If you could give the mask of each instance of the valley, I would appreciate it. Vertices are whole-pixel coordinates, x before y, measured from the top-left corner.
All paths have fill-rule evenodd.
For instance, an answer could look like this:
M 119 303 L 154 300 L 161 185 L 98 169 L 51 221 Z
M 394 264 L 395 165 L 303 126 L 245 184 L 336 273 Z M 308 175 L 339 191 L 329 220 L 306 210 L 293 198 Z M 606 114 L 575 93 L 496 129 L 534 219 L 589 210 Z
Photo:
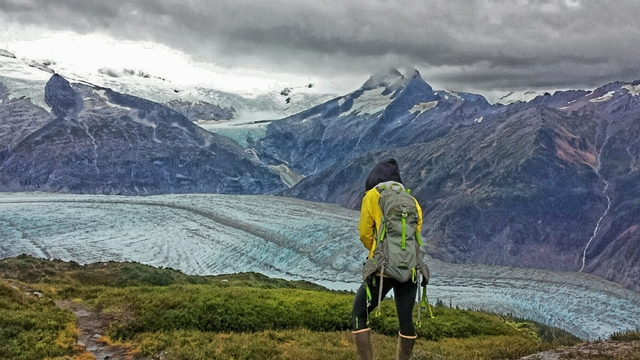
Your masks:
M 310 281 L 333 289 L 354 290 L 359 286 L 359 274 L 366 252 L 358 240 L 356 226 L 357 212 L 334 205 L 273 196 L 188 194 L 138 197 L 21 193 L 0 195 L 0 257 L 5 258 L 25 254 L 43 258 L 75 261 L 81 264 L 111 261 L 132 261 L 154 266 L 177 269 L 187 274 L 212 275 L 252 271 L 279 278 Z M 564 329 L 583 339 L 603 338 L 614 332 L 637 328 L 640 324 L 636 316 L 640 303 L 640 295 L 590 274 L 495 266 L 454 264 L 429 259 L 433 277 L 427 291 L 430 301 L 467 309 L 479 309 L 526 318 Z
M 372 76 L 361 88 L 342 96 L 309 97 L 289 92 L 298 107 L 276 114 L 267 108 L 283 100 L 273 94 L 249 105 L 240 98 L 199 89 L 192 98 L 174 88 L 172 97 L 150 95 L 162 80 L 147 76 L 133 82 L 125 73 L 97 86 L 75 75 L 69 80 L 43 65 L 35 68 L 3 56 L 0 93 L 0 259 L 26 254 L 87 264 L 105 261 L 131 261 L 158 267 L 171 267 L 195 276 L 253 271 L 278 278 L 312 281 L 332 289 L 351 290 L 358 288 L 360 267 L 366 254 L 357 237 L 356 222 L 365 177 L 376 162 L 392 156 L 400 161 L 403 180 L 422 205 L 426 219 L 422 231 L 434 278 L 430 288 L 431 300 L 461 307 L 511 314 L 561 328 L 583 339 L 603 338 L 614 332 L 637 328 L 639 276 L 638 215 L 640 207 L 639 170 L 635 160 L 640 156 L 638 82 L 606 84 L 592 91 L 575 90 L 544 94 L 526 101 L 490 104 L 482 95 L 433 89 L 416 70 L 403 74 L 394 69 Z

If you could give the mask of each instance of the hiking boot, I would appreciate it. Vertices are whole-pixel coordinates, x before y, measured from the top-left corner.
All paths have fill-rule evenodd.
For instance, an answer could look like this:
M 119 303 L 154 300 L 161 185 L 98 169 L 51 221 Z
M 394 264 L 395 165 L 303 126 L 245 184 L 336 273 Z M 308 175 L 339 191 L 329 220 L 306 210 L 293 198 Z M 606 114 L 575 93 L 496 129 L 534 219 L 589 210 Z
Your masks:
M 373 354 L 371 338 L 371 332 L 369 328 L 353 331 L 354 341 L 356 345 L 358 355 L 360 360 L 373 360 Z
M 417 337 L 416 335 L 412 336 L 406 336 L 399 333 L 398 344 L 396 356 L 396 360 L 409 360 L 412 356 L 412 352 L 415 341 Z

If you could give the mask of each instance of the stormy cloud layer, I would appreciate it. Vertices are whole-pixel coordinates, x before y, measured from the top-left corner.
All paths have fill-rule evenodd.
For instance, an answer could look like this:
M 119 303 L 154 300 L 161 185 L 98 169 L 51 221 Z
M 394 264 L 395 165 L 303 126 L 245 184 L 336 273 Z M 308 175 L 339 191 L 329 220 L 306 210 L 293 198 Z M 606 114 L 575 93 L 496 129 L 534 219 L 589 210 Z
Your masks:
M 0 23 L 84 34 L 101 33 L 122 41 L 146 41 L 165 45 L 191 55 L 195 61 L 209 62 L 230 69 L 245 68 L 287 73 L 337 77 L 341 74 L 365 76 L 388 66 L 417 67 L 427 81 L 448 89 L 481 91 L 534 89 L 591 88 L 611 81 L 640 79 L 640 33 L 639 29 L 640 3 L 634 0 L 600 1 L 572 0 L 414 0 L 392 1 L 378 0 L 316 1 L 276 0 L 189 1 L 151 0 L 93 1 L 79 0 L 0 0 Z

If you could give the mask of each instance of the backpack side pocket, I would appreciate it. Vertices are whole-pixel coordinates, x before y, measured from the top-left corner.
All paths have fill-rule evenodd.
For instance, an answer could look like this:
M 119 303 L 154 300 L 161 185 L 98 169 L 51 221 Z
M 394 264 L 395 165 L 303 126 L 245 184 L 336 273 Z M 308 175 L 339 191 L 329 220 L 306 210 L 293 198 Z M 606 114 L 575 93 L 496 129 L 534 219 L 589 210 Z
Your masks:
M 380 261 L 381 255 L 380 257 L 380 252 L 377 247 L 373 256 L 364 263 L 362 271 L 362 278 L 365 283 L 368 283 L 372 276 L 379 272 L 382 265 L 382 261 Z

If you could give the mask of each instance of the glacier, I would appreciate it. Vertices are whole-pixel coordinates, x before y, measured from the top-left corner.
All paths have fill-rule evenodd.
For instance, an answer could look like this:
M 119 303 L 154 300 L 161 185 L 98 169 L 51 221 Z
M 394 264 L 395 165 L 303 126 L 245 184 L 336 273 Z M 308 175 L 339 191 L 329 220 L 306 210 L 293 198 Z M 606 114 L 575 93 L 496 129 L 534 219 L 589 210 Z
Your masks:
M 133 261 L 158 267 L 174 268 L 188 274 L 207 275 L 253 271 L 273 277 L 311 281 L 333 289 L 356 290 L 360 282 L 360 270 L 367 253 L 357 237 L 358 212 L 335 205 L 267 195 L 234 195 L 188 194 L 138 197 L 33 193 L 0 193 L 0 259 L 25 254 L 43 258 L 75 261 L 82 264 L 109 261 Z M 591 274 L 481 265 L 460 265 L 429 259 L 432 277 L 428 290 L 431 303 L 441 301 L 461 308 L 478 309 L 527 318 L 564 329 L 581 338 L 590 340 L 604 338 L 612 333 L 640 327 L 640 294 Z
M 203 102 L 219 106 L 232 112 L 234 117 L 226 121 L 204 121 L 197 123 L 210 131 L 226 133 L 230 124 L 251 130 L 265 125 L 264 121 L 271 121 L 287 117 L 334 98 L 335 94 L 320 93 L 308 86 L 298 87 L 285 97 L 278 91 L 266 91 L 255 93 L 237 94 L 211 88 L 206 84 L 189 84 L 171 81 L 140 70 L 102 68 L 93 70 L 79 69 L 68 63 L 49 60 L 36 61 L 17 57 L 13 54 L 0 48 L 0 80 L 10 91 L 12 98 L 27 97 L 36 105 L 45 109 L 49 108 L 44 101 L 44 86 L 53 73 L 61 75 L 75 83 L 83 83 L 108 88 L 118 92 L 144 98 L 164 105 L 176 100 L 194 103 Z

